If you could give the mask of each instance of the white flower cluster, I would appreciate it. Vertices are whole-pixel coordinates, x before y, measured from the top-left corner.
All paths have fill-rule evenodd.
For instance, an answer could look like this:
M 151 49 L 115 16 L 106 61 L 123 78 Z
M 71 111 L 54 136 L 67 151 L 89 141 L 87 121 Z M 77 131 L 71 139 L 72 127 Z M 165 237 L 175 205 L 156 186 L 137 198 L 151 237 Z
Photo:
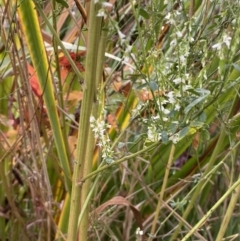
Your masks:
M 110 141 L 109 137 L 106 132 L 106 129 L 112 127 L 103 121 L 98 119 L 96 121 L 95 117 L 91 116 L 90 119 L 90 127 L 91 127 L 94 134 L 94 136 L 97 140 L 97 147 L 98 145 L 101 149 L 102 153 L 102 157 L 104 161 L 108 161 L 106 162 L 108 163 L 112 162 L 113 158 L 112 159 L 113 153 L 112 149 L 111 151 Z
M 153 124 L 155 123 L 151 123 L 148 127 L 148 130 L 147 135 L 149 140 L 153 142 L 156 142 L 161 140 L 161 133 L 160 133 L 158 128 L 156 127 L 158 126 Z
M 142 230 L 138 227 L 136 231 L 136 235 L 141 236 L 143 235 L 143 230 Z
M 162 134 L 163 133 L 167 134 L 169 136 L 164 138 L 166 138 L 171 141 L 172 141 L 173 144 L 176 144 L 179 140 L 179 133 L 175 133 L 174 135 L 171 131 L 168 132 L 164 131 L 164 127 L 163 126 L 158 124 L 156 120 L 159 119 L 159 116 L 156 116 L 151 118 L 152 122 L 148 125 L 147 138 L 148 140 L 152 142 L 156 142 L 161 140 L 163 139 Z M 178 124 L 178 122 L 174 121 L 170 124 L 177 126 Z

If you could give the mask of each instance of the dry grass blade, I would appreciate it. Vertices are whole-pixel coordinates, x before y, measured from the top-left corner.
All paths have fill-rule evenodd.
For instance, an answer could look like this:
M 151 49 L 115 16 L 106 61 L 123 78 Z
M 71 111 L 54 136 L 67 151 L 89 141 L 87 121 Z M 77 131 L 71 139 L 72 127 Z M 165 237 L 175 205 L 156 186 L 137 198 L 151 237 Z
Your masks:
M 142 219 L 141 214 L 138 209 L 133 206 L 127 199 L 121 196 L 116 196 L 109 200 L 104 203 L 97 208 L 95 209 L 95 213 L 98 215 L 104 211 L 107 207 L 111 205 L 124 206 L 129 207 L 133 213 L 137 224 L 140 229 L 143 230 L 143 223 Z

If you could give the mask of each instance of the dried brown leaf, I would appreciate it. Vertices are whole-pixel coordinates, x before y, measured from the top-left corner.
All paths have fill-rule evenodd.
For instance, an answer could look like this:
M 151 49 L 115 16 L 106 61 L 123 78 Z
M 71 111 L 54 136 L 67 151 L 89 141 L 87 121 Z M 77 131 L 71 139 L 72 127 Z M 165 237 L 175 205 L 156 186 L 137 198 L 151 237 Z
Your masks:
M 121 196 L 116 196 L 104 203 L 95 210 L 96 214 L 99 214 L 105 210 L 108 206 L 113 205 L 122 205 L 130 208 L 133 213 L 139 228 L 142 230 L 143 230 L 142 222 L 142 218 L 140 213 L 138 209 L 133 206 L 127 199 Z

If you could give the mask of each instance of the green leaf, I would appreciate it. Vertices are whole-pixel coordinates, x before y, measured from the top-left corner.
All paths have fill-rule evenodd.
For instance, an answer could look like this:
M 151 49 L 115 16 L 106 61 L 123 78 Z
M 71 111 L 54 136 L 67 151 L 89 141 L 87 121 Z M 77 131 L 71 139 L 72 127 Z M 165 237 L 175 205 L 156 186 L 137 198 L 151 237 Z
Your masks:
M 179 132 L 179 139 L 181 139 L 187 135 L 190 128 L 189 126 L 185 127 Z
M 69 8 L 69 6 L 66 1 L 62 0 L 56 0 L 56 2 L 60 4 L 61 5 L 63 6 L 61 7 Z
M 210 134 L 208 130 L 203 130 L 200 132 L 201 138 L 201 139 L 206 140 L 210 140 Z
M 206 122 L 207 117 L 205 112 L 202 112 L 198 117 L 198 121 L 202 122 Z
M 201 128 L 204 124 L 204 122 L 198 121 L 196 120 L 190 123 L 190 127 L 199 128 Z
M 143 17 L 145 19 L 149 19 L 150 16 L 149 15 L 147 11 L 142 8 L 140 8 L 139 11 L 139 15 Z
M 234 63 L 232 64 L 235 69 L 239 72 L 240 72 L 240 66 L 237 64 Z
M 154 42 L 152 37 L 149 37 L 149 38 L 146 45 L 145 50 L 147 53 L 152 47 Z
M 178 127 L 178 123 L 171 123 L 169 128 L 171 131 L 171 133 L 175 133 L 177 131 Z
M 195 89 L 195 91 L 202 94 L 202 96 L 198 98 L 197 98 L 193 101 L 184 109 L 184 113 L 186 114 L 195 106 L 199 103 L 204 101 L 210 94 L 210 91 L 209 90 L 199 89 Z
M 149 84 L 145 83 L 143 84 L 142 84 L 136 87 L 138 88 L 135 89 L 142 89 L 148 86 L 148 85 Z
M 169 139 L 168 138 L 168 133 L 166 131 L 162 131 L 161 136 L 162 141 L 165 145 L 167 143 Z
M 149 83 L 149 86 L 152 91 L 158 90 L 158 84 L 156 82 L 151 80 Z

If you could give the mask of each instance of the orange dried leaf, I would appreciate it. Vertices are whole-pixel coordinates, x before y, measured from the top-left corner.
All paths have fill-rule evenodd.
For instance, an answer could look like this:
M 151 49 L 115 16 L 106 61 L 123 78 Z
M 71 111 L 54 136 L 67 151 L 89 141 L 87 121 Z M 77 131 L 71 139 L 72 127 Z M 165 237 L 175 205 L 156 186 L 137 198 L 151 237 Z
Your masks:
M 110 124 L 112 128 L 117 128 L 116 117 L 114 114 L 108 114 L 107 116 L 107 120 L 108 124 Z
M 68 101 L 78 101 L 82 100 L 83 95 L 82 91 L 71 91 L 70 93 L 64 96 L 64 99 Z
M 62 81 L 65 81 L 66 78 L 69 73 L 69 72 L 73 71 L 72 67 L 68 59 L 64 56 L 63 56 L 59 58 L 59 64 L 61 68 L 60 72 Z M 70 56 L 75 63 L 80 72 L 84 72 L 85 70 L 81 62 L 83 58 L 84 55 L 85 57 L 85 52 L 81 52 L 76 54 L 77 53 L 72 52 L 71 51 Z
M 129 93 L 131 90 L 132 84 L 131 86 L 131 81 L 126 81 L 128 82 L 123 83 L 119 90 L 120 94 L 121 92 L 126 98 L 129 94 Z
M 152 95 L 151 91 L 143 89 L 141 90 L 137 93 L 139 99 L 144 102 L 148 100 L 152 100 L 153 99 L 153 95 Z
M 79 70 L 80 71 L 82 72 L 85 71 L 85 70 L 82 64 L 81 63 L 82 59 L 85 54 L 85 52 L 81 52 L 76 54 L 76 53 L 71 52 L 70 55 L 70 56 L 75 63 Z M 63 56 L 59 58 L 59 63 L 60 67 L 68 69 L 70 72 L 72 69 L 72 67 L 68 59 L 64 56 Z

